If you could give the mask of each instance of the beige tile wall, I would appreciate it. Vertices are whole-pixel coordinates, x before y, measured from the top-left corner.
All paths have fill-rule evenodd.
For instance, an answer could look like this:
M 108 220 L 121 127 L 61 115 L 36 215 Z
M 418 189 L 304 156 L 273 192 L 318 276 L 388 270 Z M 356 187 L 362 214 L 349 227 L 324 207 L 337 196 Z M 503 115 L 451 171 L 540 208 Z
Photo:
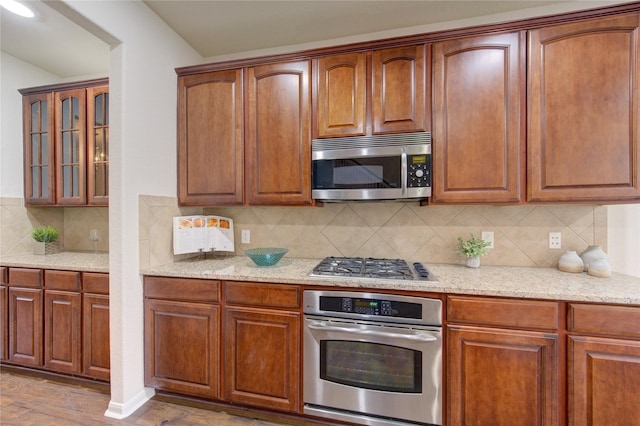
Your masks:
M 92 251 L 94 247 L 92 242 L 88 238 L 90 229 L 97 229 L 100 237 L 97 247 L 98 251 L 107 252 L 109 248 L 108 243 L 108 207 L 72 207 L 68 208 L 56 207 L 25 207 L 23 198 L 16 198 L 0 197 L 0 255 L 29 254 L 33 252 L 33 241 L 30 235 L 32 228 L 45 225 L 56 227 L 60 232 L 59 245 L 62 250 L 71 251 Z
M 483 264 L 517 266 L 554 266 L 566 249 L 581 251 L 591 244 L 600 244 L 606 251 L 606 207 L 598 206 L 549 205 L 541 206 L 420 206 L 416 203 L 348 203 L 344 204 L 327 204 L 323 207 L 263 207 L 206 209 L 207 213 L 233 217 L 236 237 L 236 252 L 241 254 L 245 248 L 264 246 L 280 246 L 290 248 L 289 257 L 362 256 L 396 258 L 435 263 L 462 263 L 463 259 L 456 252 L 457 236 L 479 235 L 484 231 L 494 231 L 495 248 L 482 259 Z M 548 250 L 548 235 L 550 231 L 562 231 L 562 250 Z M 239 244 L 241 229 L 248 229 L 251 233 L 251 245 Z

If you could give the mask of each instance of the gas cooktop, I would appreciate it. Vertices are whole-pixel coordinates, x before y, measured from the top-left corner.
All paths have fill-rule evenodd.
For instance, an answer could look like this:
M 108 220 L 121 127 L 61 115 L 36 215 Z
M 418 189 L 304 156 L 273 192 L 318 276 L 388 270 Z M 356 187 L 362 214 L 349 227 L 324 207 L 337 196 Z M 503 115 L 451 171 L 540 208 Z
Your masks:
M 313 270 L 311 276 L 329 276 L 384 279 L 411 280 L 429 280 L 429 272 L 421 263 L 417 262 L 413 263 L 413 269 L 404 259 L 386 259 L 354 257 L 327 257 L 320 262 Z

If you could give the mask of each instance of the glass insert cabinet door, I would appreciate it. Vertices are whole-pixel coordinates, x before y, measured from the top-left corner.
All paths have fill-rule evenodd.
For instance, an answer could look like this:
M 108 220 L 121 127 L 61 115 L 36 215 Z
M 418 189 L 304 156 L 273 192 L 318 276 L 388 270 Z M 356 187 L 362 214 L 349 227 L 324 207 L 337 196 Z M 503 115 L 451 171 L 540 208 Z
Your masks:
M 57 204 L 65 205 L 86 204 L 86 150 L 86 101 L 84 89 L 75 89 L 55 93 L 56 111 L 56 159 L 57 167 L 56 186 Z
M 88 167 L 87 174 L 87 190 L 88 204 L 93 205 L 107 205 L 109 193 L 108 187 L 109 173 L 109 90 L 108 85 L 87 88 L 87 144 L 88 154 L 87 159 Z
M 25 202 L 32 205 L 51 204 L 55 201 L 55 174 L 54 125 L 53 115 L 54 103 L 52 93 L 40 93 L 23 97 L 24 151 L 24 176 Z

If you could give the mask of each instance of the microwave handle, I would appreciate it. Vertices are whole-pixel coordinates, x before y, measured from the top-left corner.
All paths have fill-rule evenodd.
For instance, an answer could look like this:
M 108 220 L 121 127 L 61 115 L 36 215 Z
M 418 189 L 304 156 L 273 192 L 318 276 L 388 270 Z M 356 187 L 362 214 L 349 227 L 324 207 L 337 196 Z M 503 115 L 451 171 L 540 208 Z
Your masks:
M 427 342 L 436 341 L 437 337 L 423 333 L 413 334 L 409 335 L 405 334 L 394 333 L 387 331 L 382 332 L 377 330 L 354 328 L 333 326 L 322 323 L 315 322 L 306 325 L 310 330 L 345 332 L 354 334 L 365 335 L 375 337 L 384 337 L 399 338 L 409 340 L 425 341 Z
M 408 175 L 407 154 L 405 149 L 403 146 L 401 156 L 401 165 L 402 187 L 402 196 L 406 196 L 407 194 L 408 182 Z

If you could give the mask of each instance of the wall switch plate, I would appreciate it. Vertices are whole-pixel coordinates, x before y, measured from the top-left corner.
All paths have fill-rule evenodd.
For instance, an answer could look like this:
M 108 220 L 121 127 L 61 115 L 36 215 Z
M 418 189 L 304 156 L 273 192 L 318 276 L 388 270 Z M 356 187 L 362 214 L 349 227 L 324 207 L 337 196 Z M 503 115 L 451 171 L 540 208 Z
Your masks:
M 244 244 L 249 244 L 250 242 L 250 230 L 244 229 L 241 232 L 241 242 Z
M 482 240 L 486 241 L 490 243 L 489 248 L 493 249 L 494 247 L 494 232 L 492 231 L 483 231 L 481 235 Z
M 549 232 L 549 249 L 561 249 L 561 232 Z

